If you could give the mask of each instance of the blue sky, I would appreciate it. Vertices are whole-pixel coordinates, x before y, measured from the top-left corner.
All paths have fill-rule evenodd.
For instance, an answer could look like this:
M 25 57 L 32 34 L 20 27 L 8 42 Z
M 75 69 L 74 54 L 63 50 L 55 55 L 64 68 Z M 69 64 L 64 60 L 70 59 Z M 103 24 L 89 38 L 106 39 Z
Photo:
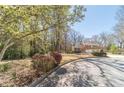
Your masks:
M 111 32 L 113 31 L 113 27 L 116 23 L 117 22 L 116 17 L 116 12 L 118 11 L 119 7 L 120 6 L 113 6 L 115 5 L 111 6 L 113 5 L 107 6 L 108 5 L 104 6 L 98 5 L 94 6 L 93 5 L 89 6 L 84 6 L 88 9 L 87 10 L 85 13 L 85 17 L 83 21 L 79 23 L 76 23 L 72 28 L 79 32 L 86 37 L 91 37 L 93 35 L 98 34 L 102 32 L 112 33 Z

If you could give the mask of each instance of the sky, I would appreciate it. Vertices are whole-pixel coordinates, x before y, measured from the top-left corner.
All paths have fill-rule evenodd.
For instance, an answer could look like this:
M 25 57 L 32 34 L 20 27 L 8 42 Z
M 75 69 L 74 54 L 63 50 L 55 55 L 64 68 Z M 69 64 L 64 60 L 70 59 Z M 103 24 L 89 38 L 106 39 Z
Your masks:
M 79 23 L 77 23 L 72 27 L 74 30 L 79 32 L 86 37 L 88 37 L 88 38 L 92 36 L 93 35 L 99 34 L 103 32 L 110 33 L 114 32 L 113 31 L 113 28 L 114 26 L 117 22 L 116 18 L 116 14 L 120 6 L 116 6 L 112 5 L 109 6 L 105 5 L 107 6 L 103 5 L 105 6 L 99 5 L 95 5 L 97 6 L 89 5 L 91 6 L 86 6 L 84 7 L 88 10 L 85 13 L 85 17 L 83 21 Z

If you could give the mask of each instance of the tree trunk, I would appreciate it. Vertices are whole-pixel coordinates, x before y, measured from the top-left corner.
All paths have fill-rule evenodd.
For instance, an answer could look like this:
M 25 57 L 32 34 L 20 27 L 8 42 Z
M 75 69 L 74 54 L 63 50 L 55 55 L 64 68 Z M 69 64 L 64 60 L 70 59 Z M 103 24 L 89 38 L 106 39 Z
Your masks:
M 64 37 L 65 37 L 64 41 L 65 40 L 64 46 L 65 54 L 67 51 L 67 34 L 66 32 Z
M 59 52 L 61 51 L 61 42 L 60 37 L 61 39 L 60 33 L 61 32 L 57 31 L 57 34 L 56 39 L 57 37 L 56 46 L 56 51 Z
M 3 48 L 0 52 L 0 61 L 2 61 L 4 55 L 7 49 L 14 44 L 14 42 L 10 43 L 11 39 L 8 39 L 5 43 Z

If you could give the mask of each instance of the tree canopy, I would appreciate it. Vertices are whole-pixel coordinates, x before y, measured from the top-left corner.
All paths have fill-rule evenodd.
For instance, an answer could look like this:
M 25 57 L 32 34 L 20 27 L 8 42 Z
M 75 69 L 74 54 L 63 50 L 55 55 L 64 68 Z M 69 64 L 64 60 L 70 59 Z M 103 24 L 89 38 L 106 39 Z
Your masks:
M 67 28 L 77 22 L 78 22 L 82 21 L 84 17 L 84 13 L 85 9 L 83 6 L 62 6 L 54 5 L 50 6 L 44 5 L 37 6 L 29 5 L 8 5 L 4 6 L 0 6 L 0 45 L 1 46 L 0 59 L 1 60 L 5 52 L 8 48 L 22 40 L 25 40 L 26 37 L 29 40 L 34 40 L 34 34 L 36 39 L 36 37 L 40 37 L 42 38 L 43 36 L 41 37 L 42 32 L 46 32 L 46 34 L 51 33 L 52 33 L 56 36 L 53 37 L 57 37 L 54 40 L 56 44 L 55 44 L 57 49 L 60 50 L 60 43 L 62 43 L 61 38 L 62 40 L 62 34 L 63 36 L 66 31 L 67 33 Z

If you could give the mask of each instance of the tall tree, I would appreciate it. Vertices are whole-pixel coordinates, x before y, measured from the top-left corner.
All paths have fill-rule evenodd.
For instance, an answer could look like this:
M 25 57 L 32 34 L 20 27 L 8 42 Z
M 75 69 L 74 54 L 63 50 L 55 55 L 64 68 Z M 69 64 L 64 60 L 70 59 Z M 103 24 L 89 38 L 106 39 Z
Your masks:
M 114 37 L 115 35 L 116 42 L 120 43 L 119 44 L 119 47 L 122 48 L 124 47 L 124 6 L 120 6 L 120 8 L 117 13 L 116 16 L 118 22 L 117 23 L 114 28 L 115 32 Z
M 55 29 L 56 37 L 56 41 L 55 43 L 57 51 L 60 51 L 61 41 L 61 35 L 64 30 L 62 29 L 65 28 L 67 24 L 68 25 L 74 24 L 76 22 L 80 22 L 84 17 L 84 10 L 85 10 L 83 6 L 16 6 L 12 5 L 14 6 L 0 6 L 0 29 L 6 36 L 5 40 L 2 41 L 2 39 L 0 42 L 2 46 L 0 53 L 0 59 L 1 61 L 6 50 L 17 42 L 21 39 L 23 39 L 31 35 L 39 33 L 43 31 L 49 31 L 49 30 L 54 28 Z M 32 40 L 35 41 L 35 38 Z M 35 46 L 35 43 L 31 43 L 34 44 Z
M 43 15 L 46 17 L 47 16 L 48 18 L 44 20 L 45 22 L 43 23 L 48 24 L 50 24 L 50 17 L 48 16 L 51 12 L 50 8 L 47 7 L 49 6 L 0 6 L 0 28 L 7 37 L 4 42 L 1 42 L 1 43 L 3 46 L 0 53 L 0 59 L 1 61 L 6 50 L 16 42 L 18 42 L 18 40 L 22 39 L 27 36 L 34 34 L 38 32 L 43 31 L 47 29 L 50 29 L 48 28 L 44 28 L 40 27 L 39 29 L 35 29 L 39 26 L 38 24 L 36 28 L 36 25 L 32 23 L 34 22 L 38 22 L 37 20 L 40 18 L 44 19 L 43 18 L 42 14 Z M 33 29 L 30 28 L 31 23 L 34 25 L 32 27 Z M 40 25 L 42 25 L 41 23 Z
M 56 51 L 60 51 L 61 49 L 62 40 L 62 36 L 63 36 L 66 31 L 67 33 L 67 29 L 69 25 L 70 27 L 70 24 L 74 24 L 75 22 L 79 22 L 84 18 L 84 14 L 83 11 L 85 11 L 84 7 L 82 6 L 63 6 L 65 7 L 61 6 L 55 6 L 54 17 L 53 15 L 56 24 L 58 24 L 55 29 L 55 36 L 56 34 L 55 38 L 56 36 L 55 44 L 56 48 L 55 46 Z

